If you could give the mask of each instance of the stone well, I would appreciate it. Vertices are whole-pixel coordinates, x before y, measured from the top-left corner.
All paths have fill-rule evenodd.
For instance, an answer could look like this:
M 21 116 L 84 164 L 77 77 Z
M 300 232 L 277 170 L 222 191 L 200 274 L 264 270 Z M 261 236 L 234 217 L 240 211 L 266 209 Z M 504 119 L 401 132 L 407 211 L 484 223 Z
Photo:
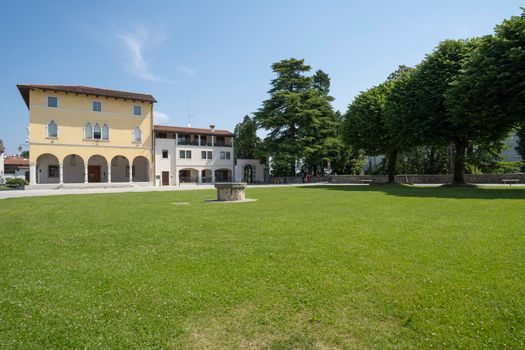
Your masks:
M 217 190 L 217 201 L 245 201 L 245 188 L 247 187 L 247 183 L 241 182 L 225 182 L 223 183 L 215 183 L 215 187 Z

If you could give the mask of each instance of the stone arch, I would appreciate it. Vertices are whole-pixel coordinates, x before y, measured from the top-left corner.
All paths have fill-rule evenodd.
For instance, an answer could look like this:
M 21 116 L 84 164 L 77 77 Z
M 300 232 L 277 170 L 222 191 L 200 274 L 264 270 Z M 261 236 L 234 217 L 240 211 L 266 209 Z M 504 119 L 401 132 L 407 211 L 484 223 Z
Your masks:
M 133 174 L 133 181 L 136 182 L 148 182 L 149 180 L 149 162 L 147 158 L 143 156 L 138 156 L 136 157 L 135 157 L 132 164 Z
M 254 182 L 255 174 L 255 167 L 251 164 L 245 164 L 243 168 L 243 181 L 248 183 L 252 183 Z
M 39 184 L 56 184 L 60 182 L 60 164 L 58 158 L 52 154 L 46 153 L 39 156 L 36 161 L 36 171 L 37 177 L 36 182 Z
M 220 169 L 215 170 L 215 182 L 231 182 L 232 180 L 232 169 L 222 168 Z
M 193 168 L 183 168 L 185 169 L 181 169 L 178 171 L 179 179 L 179 183 L 198 183 L 198 179 L 199 171 Z
M 63 183 L 83 183 L 85 176 L 85 170 L 84 161 L 82 157 L 77 154 L 69 154 L 64 158 L 63 163 Z
M 121 155 L 117 155 L 112 158 L 111 163 L 111 182 L 129 182 L 129 174 L 130 168 L 129 161 L 126 157 Z
M 108 165 L 107 161 L 105 157 L 100 155 L 91 155 L 88 160 L 88 182 L 93 183 L 104 182 L 108 182 Z
M 211 169 L 203 169 L 201 172 L 202 183 L 212 183 L 213 181 L 213 173 Z

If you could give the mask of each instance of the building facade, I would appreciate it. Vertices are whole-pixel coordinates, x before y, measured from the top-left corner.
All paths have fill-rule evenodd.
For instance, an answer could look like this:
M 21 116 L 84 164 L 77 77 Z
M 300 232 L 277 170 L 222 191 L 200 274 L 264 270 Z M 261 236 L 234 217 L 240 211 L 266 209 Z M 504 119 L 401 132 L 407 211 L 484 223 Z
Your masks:
M 30 185 L 45 184 L 134 182 L 141 183 L 152 183 L 154 177 L 153 136 L 153 105 L 156 101 L 151 95 L 79 86 L 47 85 L 17 85 L 19 90 L 29 110 L 29 159 Z
M 16 156 L 10 156 L 4 158 L 4 176 L 5 180 L 13 178 L 22 179 L 29 181 L 29 161 L 28 159 Z
M 3 184 L 5 180 L 4 177 L 4 154 L 5 150 L 3 144 L 3 142 L 0 138 L 0 184 Z
M 234 171 L 234 134 L 225 130 L 218 130 L 212 125 L 209 129 L 199 128 L 167 126 L 154 125 L 154 138 L 156 185 L 161 186 L 167 186 L 188 183 L 200 184 L 233 181 Z

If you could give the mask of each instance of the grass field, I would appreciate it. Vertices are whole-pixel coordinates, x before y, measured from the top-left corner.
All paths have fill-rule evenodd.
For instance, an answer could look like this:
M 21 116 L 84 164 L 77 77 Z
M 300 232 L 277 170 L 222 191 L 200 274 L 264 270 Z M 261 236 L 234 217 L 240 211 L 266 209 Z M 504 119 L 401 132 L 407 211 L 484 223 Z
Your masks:
M 517 349 L 525 347 L 525 189 L 441 188 L 415 188 L 400 186 L 320 186 L 248 189 L 248 197 L 259 199 L 255 203 L 215 204 L 203 201 L 214 196 L 214 191 L 191 191 L 61 196 L 0 200 L 0 349 L 131 348 L 180 348 L 361 349 L 496 348 Z M 174 202 L 190 202 L 179 206 Z

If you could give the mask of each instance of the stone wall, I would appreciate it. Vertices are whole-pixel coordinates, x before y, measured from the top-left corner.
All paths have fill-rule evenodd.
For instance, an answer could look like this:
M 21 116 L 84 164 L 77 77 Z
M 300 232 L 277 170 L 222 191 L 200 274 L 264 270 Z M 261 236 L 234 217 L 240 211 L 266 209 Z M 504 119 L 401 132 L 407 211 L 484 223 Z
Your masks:
M 308 183 L 329 182 L 329 176 L 313 176 L 310 181 L 306 181 L 306 178 L 304 178 L 300 176 L 283 176 L 281 177 L 270 177 L 270 184 L 293 184 Z
M 465 179 L 467 183 L 484 184 L 491 184 L 502 183 L 502 179 L 518 179 L 520 183 L 525 183 L 525 173 L 518 173 L 514 174 L 480 174 L 482 175 L 465 174 Z M 396 182 L 400 183 L 421 184 L 432 184 L 451 183 L 453 178 L 453 174 L 444 174 L 440 175 L 400 175 L 396 176 Z M 364 180 L 372 180 L 372 183 L 388 183 L 388 177 L 384 175 L 372 175 L 368 176 L 364 175 L 333 175 L 335 176 L 330 176 L 328 182 L 337 184 L 338 183 L 349 183 L 353 184 L 364 183 Z

